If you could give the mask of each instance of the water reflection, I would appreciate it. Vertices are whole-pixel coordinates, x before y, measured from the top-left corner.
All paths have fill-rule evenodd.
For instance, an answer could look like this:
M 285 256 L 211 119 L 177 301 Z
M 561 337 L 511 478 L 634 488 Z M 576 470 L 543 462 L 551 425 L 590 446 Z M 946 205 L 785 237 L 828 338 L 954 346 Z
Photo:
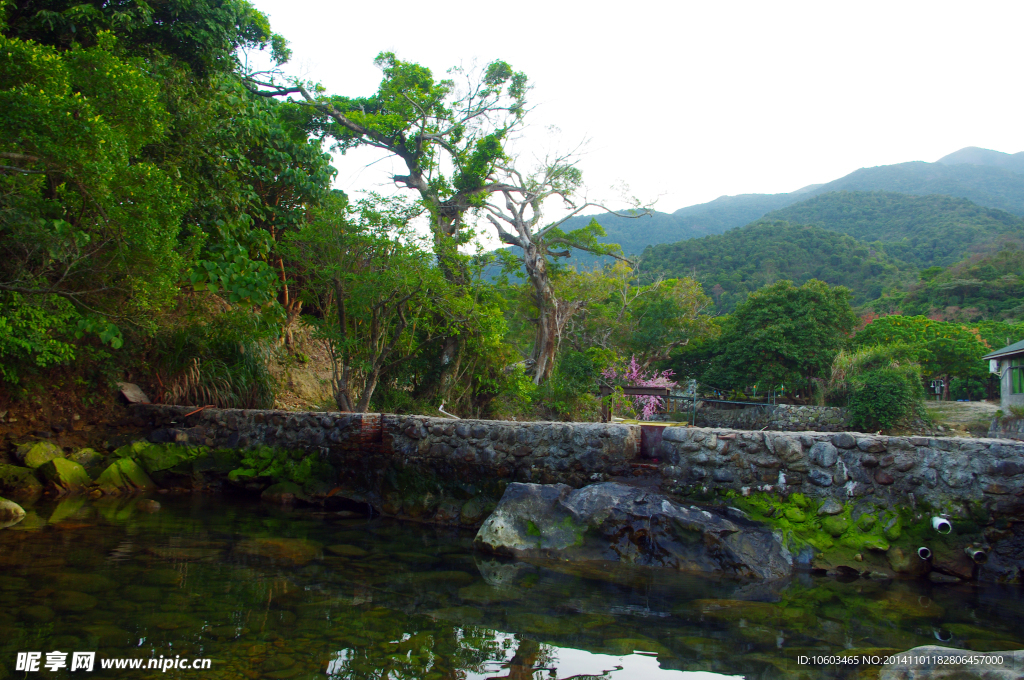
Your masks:
M 799 655 L 880 654 L 936 643 L 982 651 L 1020 648 L 1024 639 L 1024 609 L 1019 588 L 858 580 L 850 583 L 804 576 L 785 583 L 744 583 L 613 564 L 574 565 L 549 561 L 508 562 L 473 554 L 470 534 L 340 515 L 227 502 L 205 497 L 161 498 L 164 508 L 153 514 L 138 512 L 133 502 L 39 504 L 18 524 L 0 532 L 0 679 L 13 672 L 17 651 L 96 651 L 99 658 L 210 658 L 214 664 L 202 677 L 286 680 L 293 678 L 465 679 L 502 678 L 681 678 L 711 680 L 726 677 L 847 677 L 858 672 L 842 666 L 819 668 L 798 665 Z M 151 677 L 196 677 L 197 671 L 171 669 Z M 124 677 L 125 671 L 103 670 L 97 661 L 96 677 Z M 63 669 L 49 676 L 75 676 Z

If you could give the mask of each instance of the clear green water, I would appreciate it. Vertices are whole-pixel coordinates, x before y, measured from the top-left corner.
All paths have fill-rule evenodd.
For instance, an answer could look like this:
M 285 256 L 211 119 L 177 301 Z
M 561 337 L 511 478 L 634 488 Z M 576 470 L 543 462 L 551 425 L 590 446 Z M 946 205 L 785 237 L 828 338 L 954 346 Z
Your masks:
M 1020 589 L 988 585 L 935 586 L 925 583 L 857 581 L 847 583 L 804 575 L 783 584 L 734 583 L 657 570 L 498 561 L 472 552 L 472 535 L 425 526 L 186 496 L 159 498 L 163 509 L 150 515 L 136 510 L 137 500 L 120 504 L 80 501 L 33 505 L 25 522 L 0 531 L 0 679 L 25 677 L 306 678 L 567 678 L 574 677 L 707 679 L 707 673 L 752 677 L 848 677 L 865 669 L 799 665 L 799 655 L 900 651 L 931 643 L 984 651 L 1024 648 L 1024 600 Z M 97 658 L 205 657 L 213 660 L 211 670 L 122 670 L 66 671 L 14 672 L 17 652 L 97 651 Z

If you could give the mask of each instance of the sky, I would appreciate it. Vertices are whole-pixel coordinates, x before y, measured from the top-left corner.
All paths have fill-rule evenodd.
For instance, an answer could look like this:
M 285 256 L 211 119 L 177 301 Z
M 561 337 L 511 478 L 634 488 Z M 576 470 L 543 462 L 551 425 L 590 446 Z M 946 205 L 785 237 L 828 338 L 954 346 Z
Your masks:
M 372 60 L 382 50 L 431 68 L 438 78 L 450 67 L 502 59 L 531 77 L 530 111 L 518 153 L 529 162 L 587 141 L 580 162 L 590 199 L 616 204 L 623 190 L 664 212 L 734 194 L 786 192 L 839 178 L 859 168 L 917 160 L 932 161 L 968 145 L 1013 153 L 1024 150 L 1024 127 L 1021 123 L 1019 28 L 1024 22 L 1024 2 L 865 1 L 805 2 L 771 1 L 586 2 L 522 0 L 506 3 L 466 2 L 330 2 L 323 0 L 253 0 L 294 49 L 288 72 L 321 82 L 331 93 L 357 97 L 374 93 L 382 77 Z M 338 158 L 338 189 L 391 191 L 391 161 L 367 150 Z

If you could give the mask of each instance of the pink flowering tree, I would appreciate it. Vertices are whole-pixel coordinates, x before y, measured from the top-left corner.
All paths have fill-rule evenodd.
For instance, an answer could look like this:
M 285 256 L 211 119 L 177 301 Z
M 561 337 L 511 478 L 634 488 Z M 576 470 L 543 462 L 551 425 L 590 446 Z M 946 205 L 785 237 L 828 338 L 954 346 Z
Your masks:
M 634 354 L 621 373 L 614 367 L 609 367 L 602 372 L 603 377 L 626 386 L 675 388 L 679 384 L 671 378 L 675 374 L 671 369 L 660 372 L 648 372 L 643 369 Z M 664 406 L 664 398 L 654 395 L 633 395 L 629 397 L 639 412 L 642 420 L 649 420 L 651 416 Z

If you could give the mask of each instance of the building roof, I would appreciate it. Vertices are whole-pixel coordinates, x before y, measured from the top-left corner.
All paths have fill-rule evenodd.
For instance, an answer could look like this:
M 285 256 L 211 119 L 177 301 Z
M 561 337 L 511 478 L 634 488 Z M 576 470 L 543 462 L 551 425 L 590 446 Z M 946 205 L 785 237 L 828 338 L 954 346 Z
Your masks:
M 986 355 L 982 359 L 993 359 L 1016 354 L 1024 354 L 1024 340 L 1018 342 Z

